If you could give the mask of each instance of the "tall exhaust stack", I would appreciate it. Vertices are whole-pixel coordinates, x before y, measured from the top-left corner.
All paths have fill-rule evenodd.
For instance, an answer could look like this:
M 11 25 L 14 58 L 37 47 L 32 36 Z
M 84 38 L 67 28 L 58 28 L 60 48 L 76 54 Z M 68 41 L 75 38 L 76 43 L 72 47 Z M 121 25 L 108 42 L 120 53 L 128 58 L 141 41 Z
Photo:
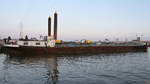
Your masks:
M 57 40 L 57 12 L 55 10 L 54 17 L 54 39 Z
M 51 17 L 49 15 L 48 20 L 48 35 L 50 38 L 51 34 Z

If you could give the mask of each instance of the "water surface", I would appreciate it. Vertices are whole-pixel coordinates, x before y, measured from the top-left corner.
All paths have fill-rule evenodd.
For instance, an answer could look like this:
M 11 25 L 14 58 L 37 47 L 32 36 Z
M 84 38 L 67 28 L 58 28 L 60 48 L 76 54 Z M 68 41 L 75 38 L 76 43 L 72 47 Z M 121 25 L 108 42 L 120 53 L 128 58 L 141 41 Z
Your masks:
M 147 52 L 139 52 L 119 53 L 107 54 L 87 55 L 61 55 L 57 56 L 47 55 L 27 55 L 29 56 L 22 55 L 4 54 L 0 54 L 0 84 L 145 84 L 145 81 L 148 80 L 150 84 L 150 53 L 149 51 Z

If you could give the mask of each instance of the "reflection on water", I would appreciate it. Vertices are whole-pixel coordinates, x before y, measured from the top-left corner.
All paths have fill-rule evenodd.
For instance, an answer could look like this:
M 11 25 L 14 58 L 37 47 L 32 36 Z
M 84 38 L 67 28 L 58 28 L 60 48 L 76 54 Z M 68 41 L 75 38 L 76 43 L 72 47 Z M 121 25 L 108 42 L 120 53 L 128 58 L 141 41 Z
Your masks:
M 57 56 L 31 56 L 15 55 L 7 55 L 1 54 L 1 59 L 0 57 L 2 67 L 0 67 L 0 73 L 4 72 L 0 76 L 0 80 L 2 83 L 3 84 L 13 84 L 11 83 L 20 84 L 26 84 L 30 83 L 37 84 L 54 84 L 58 81 L 58 77 L 57 62 Z M 34 80 L 34 77 L 36 77 L 36 80 Z M 44 83 L 41 82 L 43 81 Z M 40 82 L 37 82 L 38 81 Z
M 48 78 L 47 82 L 45 83 L 48 84 L 55 84 L 56 83 L 58 79 L 58 75 L 57 62 L 57 57 L 55 56 L 51 56 L 45 60 L 48 72 L 47 74 Z
M 150 61 L 150 53 L 149 51 L 147 52 L 126 53 L 103 54 L 91 55 L 77 55 L 73 56 L 67 55 L 69 56 L 63 55 L 59 56 L 43 55 L 40 56 L 36 55 L 30 55 L 26 56 L 24 55 L 0 54 L 0 84 L 145 84 L 146 80 L 150 81 L 150 65 L 149 67 Z

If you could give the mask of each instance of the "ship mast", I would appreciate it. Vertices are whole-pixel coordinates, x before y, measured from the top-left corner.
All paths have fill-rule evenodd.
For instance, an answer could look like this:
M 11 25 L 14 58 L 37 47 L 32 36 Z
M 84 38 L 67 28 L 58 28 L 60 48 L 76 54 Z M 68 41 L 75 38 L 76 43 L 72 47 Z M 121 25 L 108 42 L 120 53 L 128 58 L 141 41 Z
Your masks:
M 23 39 L 23 25 L 21 21 L 20 23 L 20 30 L 19 39 Z

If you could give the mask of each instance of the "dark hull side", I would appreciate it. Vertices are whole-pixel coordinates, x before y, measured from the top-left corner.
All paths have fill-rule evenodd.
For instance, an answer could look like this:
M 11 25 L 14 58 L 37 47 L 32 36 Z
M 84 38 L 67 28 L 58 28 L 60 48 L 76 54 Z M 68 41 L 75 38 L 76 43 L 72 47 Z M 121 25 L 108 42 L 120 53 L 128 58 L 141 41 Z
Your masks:
M 94 53 L 112 53 L 127 52 L 146 52 L 147 50 L 147 46 L 99 46 L 97 47 L 57 47 L 53 48 L 47 47 L 48 48 L 44 47 L 21 47 L 17 48 L 11 47 L 2 47 L 2 52 L 7 53 L 17 53 L 32 54 L 78 54 L 91 53 L 89 54 Z

